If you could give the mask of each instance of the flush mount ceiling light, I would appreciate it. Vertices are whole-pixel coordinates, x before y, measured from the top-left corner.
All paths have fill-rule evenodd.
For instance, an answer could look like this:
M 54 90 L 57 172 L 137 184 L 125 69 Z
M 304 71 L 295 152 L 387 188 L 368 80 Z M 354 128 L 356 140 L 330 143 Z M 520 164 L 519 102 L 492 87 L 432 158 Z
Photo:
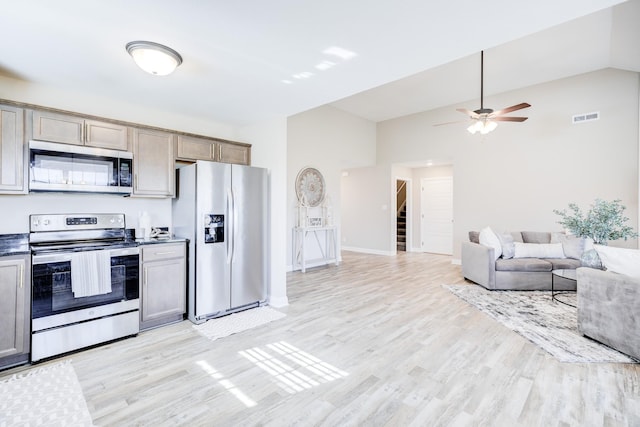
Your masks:
M 182 62 L 182 58 L 178 52 L 166 46 L 154 42 L 146 41 L 133 41 L 126 44 L 126 49 L 139 67 L 150 74 L 163 76 L 172 73 Z

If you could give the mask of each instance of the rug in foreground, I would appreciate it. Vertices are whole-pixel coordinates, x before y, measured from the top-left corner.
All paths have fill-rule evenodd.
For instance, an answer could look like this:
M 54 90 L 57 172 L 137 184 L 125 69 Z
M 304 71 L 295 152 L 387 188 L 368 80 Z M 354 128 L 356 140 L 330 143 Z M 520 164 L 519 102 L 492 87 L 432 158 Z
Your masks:
M 211 319 L 204 323 L 197 325 L 193 325 L 193 328 L 210 340 L 214 340 L 254 328 L 286 316 L 285 314 L 266 306 L 262 306 L 218 318 Z
M 444 287 L 465 301 L 529 340 L 549 353 L 561 362 L 582 363 L 594 362 L 615 363 L 637 363 L 632 358 L 586 337 L 579 333 L 577 326 L 577 313 L 575 308 L 551 300 L 551 293 L 547 291 L 489 291 L 477 285 L 444 285 Z M 569 293 L 561 297 L 575 306 L 576 298 L 575 293 Z
M 0 381 L 0 426 L 93 426 L 92 419 L 74 369 L 69 360 L 58 364 L 32 369 L 23 373 L 13 375 L 7 379 Z

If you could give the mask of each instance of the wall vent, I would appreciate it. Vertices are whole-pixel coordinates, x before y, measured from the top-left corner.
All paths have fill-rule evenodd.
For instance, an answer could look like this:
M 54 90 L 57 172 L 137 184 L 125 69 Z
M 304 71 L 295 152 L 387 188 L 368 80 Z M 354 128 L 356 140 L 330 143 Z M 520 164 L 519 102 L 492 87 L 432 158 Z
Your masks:
M 592 113 L 587 113 L 575 115 L 572 118 L 572 122 L 573 124 L 582 123 L 590 121 L 597 120 L 600 118 L 599 112 L 590 112 Z

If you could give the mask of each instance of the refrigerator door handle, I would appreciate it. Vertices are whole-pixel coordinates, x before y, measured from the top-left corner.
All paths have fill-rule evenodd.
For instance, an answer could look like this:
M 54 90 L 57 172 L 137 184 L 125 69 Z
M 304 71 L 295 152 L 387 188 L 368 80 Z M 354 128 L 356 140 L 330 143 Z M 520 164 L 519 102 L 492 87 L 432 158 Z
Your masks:
M 233 195 L 232 191 L 229 187 L 227 190 L 227 223 L 228 227 L 226 231 L 227 237 L 226 239 L 227 243 L 227 263 L 230 264 L 233 258 L 234 243 L 235 233 L 235 222 L 234 213 L 235 209 Z

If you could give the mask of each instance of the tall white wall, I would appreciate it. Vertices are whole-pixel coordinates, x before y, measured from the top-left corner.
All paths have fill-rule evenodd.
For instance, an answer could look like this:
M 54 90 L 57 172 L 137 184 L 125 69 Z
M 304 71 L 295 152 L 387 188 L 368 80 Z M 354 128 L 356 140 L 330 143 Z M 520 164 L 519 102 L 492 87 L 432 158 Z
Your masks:
M 525 88 L 485 99 L 485 107 L 501 108 L 521 102 L 529 102 L 533 107 L 511 114 L 531 117 L 524 123 L 501 123 L 495 131 L 485 136 L 468 134 L 464 124 L 433 127 L 434 124 L 462 118 L 455 109 L 461 105 L 452 106 L 379 123 L 377 129 L 377 164 L 392 164 L 427 159 L 446 159 L 453 165 L 454 189 L 454 259 L 460 257 L 460 243 L 467 238 L 467 232 L 489 225 L 498 230 L 560 230 L 553 209 L 564 209 L 571 201 L 586 208 L 596 198 L 621 199 L 626 206 L 631 226 L 638 228 L 638 210 L 639 78 L 637 73 L 612 69 L 599 71 Z M 571 123 L 572 115 L 600 111 L 601 120 L 575 125 Z M 480 103 L 477 99 L 464 106 L 473 109 Z M 636 246 L 636 242 L 615 242 L 624 246 Z
M 335 225 L 341 226 L 341 204 L 340 181 L 343 169 L 373 165 L 376 158 L 376 127 L 374 123 L 329 106 L 323 106 L 288 118 L 287 127 L 287 207 L 286 211 L 288 240 L 287 253 L 288 265 L 292 265 L 292 231 L 296 224 L 296 213 L 297 199 L 295 189 L 295 180 L 299 171 L 306 167 L 314 167 L 322 173 L 326 184 L 326 193 L 331 200 Z M 311 250 L 315 247 L 310 245 Z
M 343 249 L 383 255 L 395 255 L 395 232 L 393 219 L 395 215 L 395 180 L 391 181 L 391 167 L 387 165 L 358 168 L 346 170 L 341 182 L 343 205 L 342 219 L 343 225 Z

